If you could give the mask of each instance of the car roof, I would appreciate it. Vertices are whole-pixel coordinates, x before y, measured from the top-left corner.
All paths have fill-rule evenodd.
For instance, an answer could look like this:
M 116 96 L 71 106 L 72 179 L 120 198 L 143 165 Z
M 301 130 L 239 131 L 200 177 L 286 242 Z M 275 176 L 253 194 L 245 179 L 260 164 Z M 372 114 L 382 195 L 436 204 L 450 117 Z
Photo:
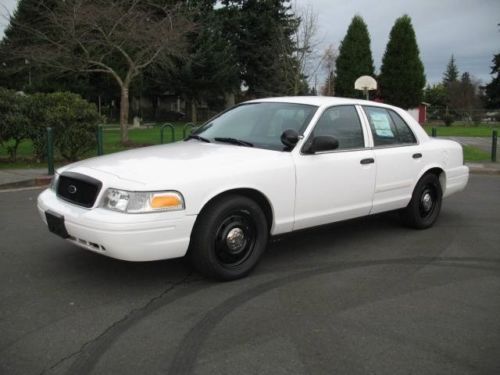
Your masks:
M 291 103 L 312 105 L 319 106 L 330 106 L 335 105 L 350 104 L 371 105 L 385 107 L 393 107 L 391 106 L 377 102 L 359 99 L 345 98 L 340 97 L 320 96 L 292 96 L 288 97 L 276 97 L 264 98 L 251 100 L 244 103 L 270 102 L 274 102 Z

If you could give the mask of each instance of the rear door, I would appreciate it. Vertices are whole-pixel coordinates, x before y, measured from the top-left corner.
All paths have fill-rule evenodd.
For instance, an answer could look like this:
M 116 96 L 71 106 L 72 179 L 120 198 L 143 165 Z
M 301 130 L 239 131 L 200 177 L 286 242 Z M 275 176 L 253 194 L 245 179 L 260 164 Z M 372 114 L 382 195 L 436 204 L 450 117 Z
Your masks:
M 372 106 L 362 106 L 368 122 L 373 141 L 375 160 L 377 168 L 373 206 L 371 213 L 375 213 L 405 207 L 410 200 L 415 182 L 415 178 L 419 175 L 422 168 L 422 151 L 417 139 L 405 121 L 396 112 L 389 108 Z

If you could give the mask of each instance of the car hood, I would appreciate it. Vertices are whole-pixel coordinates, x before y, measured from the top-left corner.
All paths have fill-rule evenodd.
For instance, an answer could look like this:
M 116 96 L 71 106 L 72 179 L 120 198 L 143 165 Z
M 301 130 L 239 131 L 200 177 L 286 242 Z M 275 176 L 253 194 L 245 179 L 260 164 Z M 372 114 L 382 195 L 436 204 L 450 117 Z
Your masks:
M 153 188 L 157 186 L 172 186 L 179 182 L 185 183 L 202 181 L 207 178 L 229 176 L 234 176 L 260 170 L 273 168 L 290 162 L 291 156 L 289 152 L 282 152 L 234 145 L 214 143 L 206 143 L 195 140 L 185 141 L 165 145 L 151 146 L 107 155 L 84 160 L 70 165 L 59 170 L 59 172 L 69 171 L 102 177 L 102 173 L 113 176 L 118 179 Z

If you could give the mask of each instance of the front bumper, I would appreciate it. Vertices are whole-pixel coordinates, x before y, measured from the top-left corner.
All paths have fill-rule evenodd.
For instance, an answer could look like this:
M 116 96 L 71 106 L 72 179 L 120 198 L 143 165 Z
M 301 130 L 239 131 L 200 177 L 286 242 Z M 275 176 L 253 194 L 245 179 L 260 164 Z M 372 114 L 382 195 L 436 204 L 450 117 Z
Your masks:
M 116 212 L 101 208 L 86 209 L 61 200 L 56 195 L 52 190 L 47 189 L 38 196 L 38 211 L 43 221 L 47 224 L 45 214 L 48 210 L 64 216 L 64 223 L 69 236 L 68 240 L 76 245 L 109 257 L 130 261 L 149 261 L 181 257 L 186 254 L 189 244 L 191 233 L 196 219 L 196 215 L 186 215 L 184 211 L 141 214 L 128 214 Z

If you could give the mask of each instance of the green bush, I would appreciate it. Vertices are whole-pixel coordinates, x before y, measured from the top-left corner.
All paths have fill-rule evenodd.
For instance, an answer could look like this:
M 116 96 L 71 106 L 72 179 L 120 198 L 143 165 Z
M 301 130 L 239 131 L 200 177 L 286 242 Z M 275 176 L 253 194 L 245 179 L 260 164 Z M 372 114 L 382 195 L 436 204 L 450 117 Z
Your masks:
M 455 119 L 453 115 L 449 114 L 445 114 L 443 117 L 443 121 L 444 121 L 446 127 L 450 127 L 453 123 Z
M 477 127 L 478 126 L 481 124 L 482 116 L 482 114 L 480 113 L 473 113 L 471 117 L 473 124 L 473 125 Z
M 6 148 L 11 161 L 16 161 L 18 147 L 22 140 L 29 138 L 31 125 L 30 120 L 27 115 L 27 97 L 22 94 L 18 94 L 14 91 L 0 88 L 0 145 Z
M 58 92 L 49 94 L 34 94 L 29 99 L 29 116 L 32 120 L 33 125 L 30 137 L 33 142 L 34 154 L 37 160 L 42 160 L 46 152 L 46 128 L 49 127 L 53 128 L 55 145 L 62 157 L 70 161 L 76 160 L 83 154 L 96 146 L 96 135 L 97 125 L 103 120 L 98 114 L 95 105 L 88 102 L 76 94 L 65 92 Z

